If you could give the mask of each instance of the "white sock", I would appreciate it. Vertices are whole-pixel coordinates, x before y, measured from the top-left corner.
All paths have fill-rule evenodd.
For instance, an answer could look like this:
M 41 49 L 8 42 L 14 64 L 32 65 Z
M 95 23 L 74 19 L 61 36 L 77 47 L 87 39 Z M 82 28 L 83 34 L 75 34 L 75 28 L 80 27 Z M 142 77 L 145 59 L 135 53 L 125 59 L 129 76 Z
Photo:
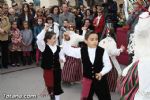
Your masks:
M 55 95 L 55 100 L 60 100 L 60 95 Z

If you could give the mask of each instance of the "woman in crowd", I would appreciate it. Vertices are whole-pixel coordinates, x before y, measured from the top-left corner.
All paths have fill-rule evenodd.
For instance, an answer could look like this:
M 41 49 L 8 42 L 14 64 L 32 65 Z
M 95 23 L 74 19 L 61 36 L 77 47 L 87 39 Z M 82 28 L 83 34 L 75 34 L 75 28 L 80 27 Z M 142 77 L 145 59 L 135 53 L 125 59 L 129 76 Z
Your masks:
M 27 21 L 29 25 L 29 26 L 32 30 L 33 26 L 33 17 L 30 11 L 30 9 L 29 4 L 25 3 L 22 5 L 22 12 L 18 19 L 18 25 L 19 29 L 23 29 L 23 25 L 22 27 L 24 21 Z
M 50 15 L 47 15 L 53 18 L 55 20 L 53 21 L 59 24 L 59 17 L 60 11 L 58 6 L 54 6 L 51 8 Z

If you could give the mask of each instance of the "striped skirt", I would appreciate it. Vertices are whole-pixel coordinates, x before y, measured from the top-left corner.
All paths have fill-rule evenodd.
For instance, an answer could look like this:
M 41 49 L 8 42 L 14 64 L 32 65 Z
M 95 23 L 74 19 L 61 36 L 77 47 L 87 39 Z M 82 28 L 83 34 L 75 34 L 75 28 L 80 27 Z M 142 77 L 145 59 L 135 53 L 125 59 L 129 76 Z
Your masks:
M 65 61 L 64 66 L 62 72 L 62 81 L 67 82 L 73 82 L 80 81 L 82 78 L 82 68 L 81 59 L 74 58 L 72 57 L 66 56 L 66 63 Z
M 111 63 L 112 63 L 112 70 L 108 73 L 108 75 L 107 75 L 107 81 L 108 81 L 109 90 L 110 90 L 110 92 L 115 92 L 116 89 L 116 86 L 117 86 L 117 79 L 118 79 L 118 74 L 116 68 L 114 67 L 114 64 L 112 63 L 112 60 Z M 110 59 L 111 60 L 111 59 Z
M 133 64 L 131 68 L 129 69 L 128 74 L 124 77 L 121 78 L 121 100 L 134 100 L 135 95 L 139 87 L 139 83 L 138 72 L 138 60 L 137 62 Z

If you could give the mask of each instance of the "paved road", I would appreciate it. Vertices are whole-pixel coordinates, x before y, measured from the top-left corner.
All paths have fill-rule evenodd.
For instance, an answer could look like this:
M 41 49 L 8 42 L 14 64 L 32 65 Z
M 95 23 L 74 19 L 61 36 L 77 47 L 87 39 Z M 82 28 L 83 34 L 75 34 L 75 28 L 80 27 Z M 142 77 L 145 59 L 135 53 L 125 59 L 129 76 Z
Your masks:
M 47 96 L 44 97 L 41 95 L 46 94 L 47 94 L 47 90 L 46 92 L 43 79 L 42 74 L 43 71 L 39 67 L 35 67 L 35 68 L 28 69 L 20 71 L 9 73 L 1 75 L 0 76 L 0 100 L 7 100 L 9 99 L 4 99 L 4 96 L 7 95 L 26 95 L 26 94 L 31 95 L 35 95 L 38 96 L 34 99 L 28 99 L 31 100 L 49 100 L 49 97 Z M 72 86 L 68 86 L 62 85 L 64 90 L 64 94 L 61 96 L 61 100 L 80 100 L 81 86 L 80 82 Z M 117 93 L 113 93 L 112 96 L 112 100 L 119 100 L 119 95 Z M 30 66 L 33 67 L 34 65 Z M 93 99 L 96 100 L 98 99 Z M 14 100 L 13 98 L 12 100 Z M 20 98 L 19 100 L 21 100 Z M 27 98 L 26 100 L 28 100 Z

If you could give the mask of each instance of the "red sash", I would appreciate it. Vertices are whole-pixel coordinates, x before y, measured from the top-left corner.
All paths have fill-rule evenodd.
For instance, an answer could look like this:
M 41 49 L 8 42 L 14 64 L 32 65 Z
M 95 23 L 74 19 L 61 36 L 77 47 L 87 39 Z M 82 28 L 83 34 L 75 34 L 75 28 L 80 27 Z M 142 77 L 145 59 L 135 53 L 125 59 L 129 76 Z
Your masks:
M 53 69 L 49 69 L 51 70 L 44 70 L 43 77 L 44 77 L 45 85 L 48 87 L 53 87 L 54 85 L 54 80 Z
M 89 95 L 90 90 L 91 88 L 92 80 L 91 80 L 87 78 L 83 77 L 82 82 L 82 87 L 81 100 L 85 100 L 85 97 L 86 99 Z

